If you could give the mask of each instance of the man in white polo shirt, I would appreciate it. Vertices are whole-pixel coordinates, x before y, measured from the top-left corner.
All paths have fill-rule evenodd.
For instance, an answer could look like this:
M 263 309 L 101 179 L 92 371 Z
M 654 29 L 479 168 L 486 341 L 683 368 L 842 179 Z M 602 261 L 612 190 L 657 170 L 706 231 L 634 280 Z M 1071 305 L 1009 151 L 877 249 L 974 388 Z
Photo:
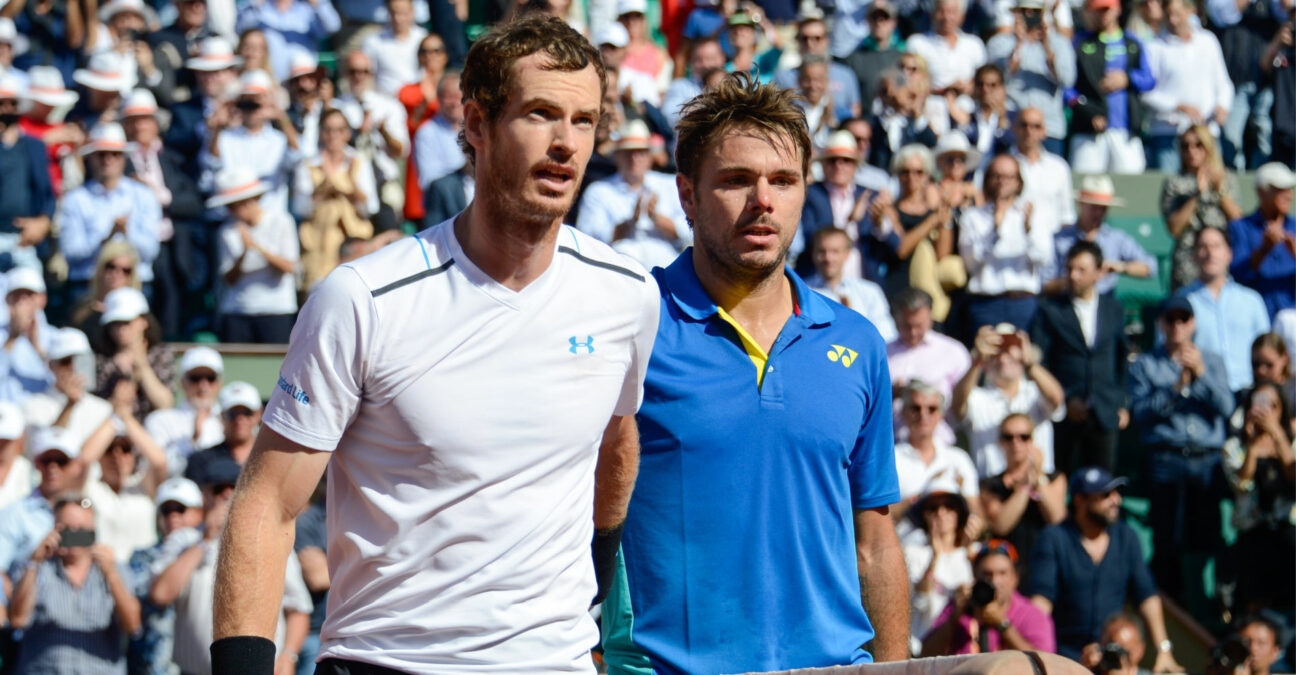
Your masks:
M 215 446 L 225 440 L 217 397 L 222 385 L 223 359 L 218 351 L 206 346 L 195 346 L 186 351 L 181 360 L 180 369 L 182 375 L 181 388 L 185 398 L 175 408 L 155 410 L 145 420 L 145 428 L 166 453 L 169 472 L 173 477 L 183 475 L 190 456 L 199 451 Z
M 267 672 L 274 654 L 269 634 L 282 592 L 282 569 L 290 553 L 295 519 L 328 464 L 328 552 L 332 585 L 317 673 L 422 672 L 595 672 L 589 653 L 599 634 L 588 610 L 600 581 L 609 579 L 637 469 L 638 443 L 634 421 L 658 320 L 658 291 L 641 267 L 593 238 L 563 225 L 594 145 L 605 81 L 599 52 L 561 20 L 535 14 L 501 26 L 472 45 L 463 74 L 465 151 L 474 165 L 478 197 L 459 216 L 337 269 L 314 290 L 301 313 L 258 439 L 239 486 L 221 549 L 212 651 L 214 672 Z

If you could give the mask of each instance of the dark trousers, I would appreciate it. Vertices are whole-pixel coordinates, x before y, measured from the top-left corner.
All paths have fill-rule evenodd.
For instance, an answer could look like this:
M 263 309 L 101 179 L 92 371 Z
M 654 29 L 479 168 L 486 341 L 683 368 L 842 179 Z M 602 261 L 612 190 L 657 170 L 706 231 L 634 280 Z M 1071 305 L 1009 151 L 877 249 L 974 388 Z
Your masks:
M 1032 295 L 1016 297 L 1008 295 L 991 296 L 969 294 L 965 296 L 965 343 L 971 345 L 979 328 L 988 325 L 993 326 L 1006 321 L 1021 330 L 1029 332 L 1038 306 L 1038 298 Z
M 1170 597 L 1183 605 L 1190 583 L 1200 585 L 1202 581 L 1189 579 L 1184 573 L 1184 559 L 1187 554 L 1214 555 L 1224 548 L 1220 502 L 1228 494 L 1221 466 L 1221 451 L 1207 450 L 1189 456 L 1175 448 L 1156 447 L 1150 449 L 1148 482 L 1150 502 L 1149 520 L 1153 534 L 1153 552 L 1151 570 L 1158 586 Z
M 222 317 L 221 342 L 271 344 L 287 344 L 295 321 L 295 314 L 265 315 L 246 315 L 230 314 Z
M 1114 470 L 1116 448 L 1118 440 L 1118 431 L 1105 429 L 1100 425 L 1092 411 L 1084 421 L 1078 423 L 1065 420 L 1054 425 L 1054 453 L 1057 470 L 1062 471 L 1069 476 L 1082 467 L 1099 466 L 1110 471 Z
M 334 658 L 327 658 L 318 663 L 315 671 L 315 675 L 405 675 L 404 672 L 380 666 L 354 661 L 343 660 Z

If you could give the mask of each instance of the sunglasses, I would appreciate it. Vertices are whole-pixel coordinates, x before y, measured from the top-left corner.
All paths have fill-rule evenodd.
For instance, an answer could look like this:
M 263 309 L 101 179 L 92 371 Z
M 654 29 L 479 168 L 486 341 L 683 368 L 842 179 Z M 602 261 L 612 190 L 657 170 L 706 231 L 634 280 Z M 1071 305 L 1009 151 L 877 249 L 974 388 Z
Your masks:
M 999 436 L 1001 441 L 1008 442 L 1015 440 L 1021 442 L 1029 441 L 1034 436 L 1030 433 L 1023 433 L 1001 432 Z
M 182 514 L 189 508 L 184 505 L 177 502 L 167 502 L 158 508 L 158 514 L 165 517 L 175 514 Z
M 74 357 L 69 356 L 56 360 L 52 361 L 52 365 L 59 367 L 71 367 L 74 363 Z
M 350 69 L 349 74 L 354 76 L 363 75 L 370 75 L 373 71 L 370 69 Z
M 955 501 L 951 499 L 937 499 L 929 502 L 924 510 L 926 512 L 935 512 L 942 509 L 953 511 L 958 511 Z
M 827 34 L 801 34 L 796 36 L 796 40 L 802 42 L 819 42 L 827 39 Z
M 37 467 L 44 467 L 54 465 L 63 468 L 67 467 L 71 462 L 71 459 L 65 455 L 61 455 L 53 457 L 41 457 L 36 460 Z
M 110 453 L 114 453 L 124 455 L 134 455 L 134 450 L 132 446 L 124 444 L 115 444 L 110 446 L 107 452 Z
M 926 412 L 930 414 L 935 414 L 940 412 L 939 406 L 933 405 L 926 406 L 910 405 L 905 408 L 911 412 Z
M 242 407 L 238 407 L 224 411 L 225 417 L 232 420 L 241 417 L 250 417 L 254 415 L 254 412 L 249 409 Z
M 1018 126 L 1025 129 L 1043 129 L 1045 124 L 1041 123 L 1037 123 L 1019 122 Z
M 205 373 L 194 373 L 186 375 L 186 381 L 192 384 L 196 384 L 202 382 L 214 383 L 218 380 L 218 376 L 213 373 L 209 374 Z
M 119 265 L 115 263 L 109 263 L 105 265 L 105 271 L 113 271 L 120 272 L 127 275 L 131 274 L 133 271 L 133 266 L 129 265 Z
M 417 53 L 420 55 L 437 54 L 445 53 L 445 48 L 420 48 Z
M 926 175 L 927 172 L 923 169 L 909 169 L 900 169 L 897 173 L 897 175 L 904 176 L 914 175 L 919 176 Z

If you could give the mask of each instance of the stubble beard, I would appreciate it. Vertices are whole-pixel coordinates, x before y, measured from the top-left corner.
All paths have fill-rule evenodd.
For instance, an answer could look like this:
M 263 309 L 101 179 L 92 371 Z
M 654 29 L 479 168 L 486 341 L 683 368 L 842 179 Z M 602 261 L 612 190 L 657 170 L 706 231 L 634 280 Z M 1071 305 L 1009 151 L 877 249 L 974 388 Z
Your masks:
M 791 241 L 780 242 L 776 257 L 767 262 L 744 259 L 742 255 L 736 253 L 722 241 L 704 237 L 705 246 L 699 248 L 715 274 L 734 286 L 755 289 L 779 277 L 784 267 Z
M 557 202 L 549 200 L 541 201 L 530 201 L 526 199 L 526 190 L 530 188 L 531 172 L 530 168 L 520 176 L 506 175 L 502 176 L 497 172 L 477 172 L 480 178 L 476 188 L 474 200 L 484 202 L 499 227 L 519 234 L 527 240 L 537 240 L 549 232 L 556 222 L 569 212 L 574 202 L 574 195 L 569 194 Z M 583 166 L 574 178 L 574 185 L 579 185 L 583 175 Z

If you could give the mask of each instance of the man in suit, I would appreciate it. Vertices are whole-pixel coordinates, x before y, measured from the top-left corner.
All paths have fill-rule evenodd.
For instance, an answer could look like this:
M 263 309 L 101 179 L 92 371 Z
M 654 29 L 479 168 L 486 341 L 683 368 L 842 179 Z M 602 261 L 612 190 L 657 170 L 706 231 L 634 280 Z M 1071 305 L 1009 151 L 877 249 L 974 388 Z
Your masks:
M 1129 350 L 1123 329 L 1124 309 L 1114 295 L 1097 293 L 1097 285 L 1104 273 L 1102 249 L 1095 243 L 1082 239 L 1072 246 L 1066 255 L 1067 293 L 1041 301 L 1032 332 L 1032 340 L 1041 349 L 1041 363 L 1061 382 L 1066 398 L 1066 418 L 1058 424 L 1055 440 L 1055 460 L 1058 468 L 1068 473 L 1081 466 L 1100 466 L 1108 470 L 1113 468 L 1118 431 L 1126 426 L 1129 418 L 1125 384 Z
M 851 132 L 842 130 L 834 133 L 830 136 L 819 159 L 824 179 L 807 187 L 799 233 L 806 250 L 797 260 L 796 271 L 806 277 L 815 273 L 811 243 L 816 232 L 827 227 L 835 227 L 849 234 L 853 246 L 842 271 L 842 277 L 846 279 L 866 278 L 878 284 L 884 271 L 876 268 L 881 257 L 870 253 L 890 250 L 875 238 L 871 230 L 860 231 L 872 197 L 877 194 L 857 184 L 855 178 L 860 159 L 857 142 Z M 894 233 L 888 233 L 888 237 L 899 237 Z

